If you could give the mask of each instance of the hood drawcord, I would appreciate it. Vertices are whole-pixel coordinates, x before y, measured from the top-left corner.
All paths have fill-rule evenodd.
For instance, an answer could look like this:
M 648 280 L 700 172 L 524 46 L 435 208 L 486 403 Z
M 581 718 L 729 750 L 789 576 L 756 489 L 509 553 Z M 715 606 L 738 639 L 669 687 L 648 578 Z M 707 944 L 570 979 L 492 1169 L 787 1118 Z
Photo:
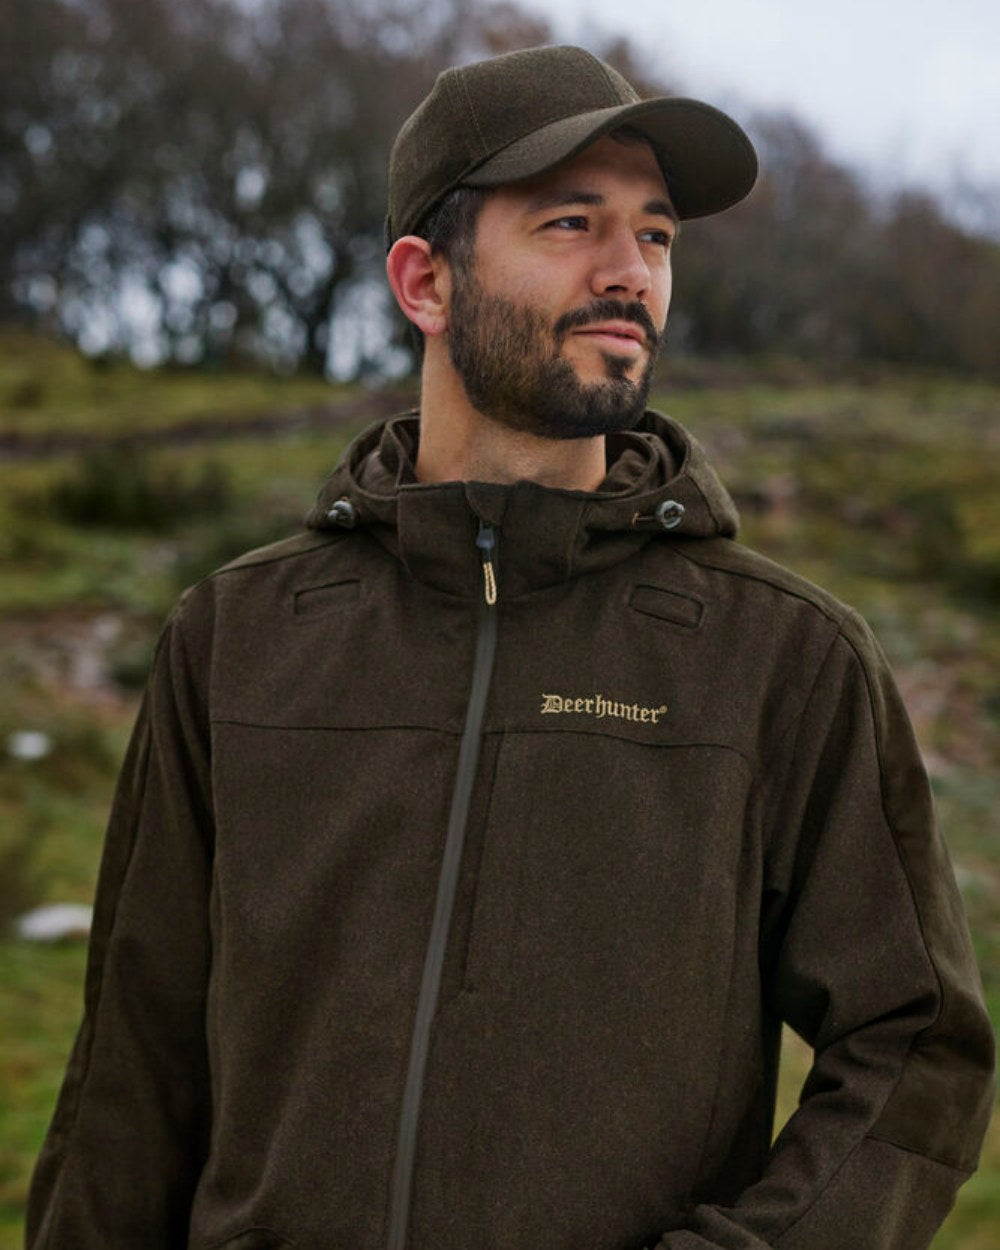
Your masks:
M 486 605 L 494 606 L 497 599 L 497 584 L 494 564 L 495 536 L 493 526 L 481 521 L 476 540 L 476 544 L 481 553 L 484 579 L 484 593 Z

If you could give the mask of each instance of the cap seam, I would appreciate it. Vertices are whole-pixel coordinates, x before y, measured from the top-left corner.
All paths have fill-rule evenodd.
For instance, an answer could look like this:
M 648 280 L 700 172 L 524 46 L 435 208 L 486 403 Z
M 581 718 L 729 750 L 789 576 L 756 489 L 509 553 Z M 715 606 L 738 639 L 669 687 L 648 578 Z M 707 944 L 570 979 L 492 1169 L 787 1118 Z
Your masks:
M 486 152 L 487 145 L 481 129 L 477 114 L 469 92 L 465 77 L 456 76 L 475 130 L 480 153 Z
M 593 56 L 593 54 L 587 53 L 599 68 L 603 78 L 612 94 L 617 99 L 619 99 L 619 103 L 626 103 L 620 100 L 619 94 L 611 77 L 607 70 L 607 67 L 601 62 L 599 58 Z M 638 98 L 638 92 L 635 93 Z

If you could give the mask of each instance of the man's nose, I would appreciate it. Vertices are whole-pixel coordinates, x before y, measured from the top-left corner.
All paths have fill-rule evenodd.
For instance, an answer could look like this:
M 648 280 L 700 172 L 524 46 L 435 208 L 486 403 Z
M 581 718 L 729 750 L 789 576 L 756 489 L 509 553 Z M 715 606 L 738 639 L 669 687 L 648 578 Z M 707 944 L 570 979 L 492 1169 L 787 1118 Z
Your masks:
M 647 296 L 651 284 L 650 270 L 638 241 L 630 230 L 622 230 L 610 235 L 605 242 L 592 275 L 592 286 L 595 293 L 601 296 L 615 295 L 642 300 Z

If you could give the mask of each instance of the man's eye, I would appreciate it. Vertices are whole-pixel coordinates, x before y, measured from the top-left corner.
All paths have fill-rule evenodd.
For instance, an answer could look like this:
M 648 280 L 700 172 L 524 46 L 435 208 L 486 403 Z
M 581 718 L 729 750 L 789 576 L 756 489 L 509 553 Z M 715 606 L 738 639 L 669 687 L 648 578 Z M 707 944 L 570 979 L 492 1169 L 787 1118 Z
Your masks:
M 673 241 L 673 235 L 667 231 L 656 229 L 650 229 L 640 233 L 640 240 L 644 242 L 651 242 L 665 248 L 669 248 Z
M 587 219 L 583 216 L 574 215 L 562 217 L 553 220 L 547 223 L 547 228 L 556 228 L 572 230 L 587 230 Z

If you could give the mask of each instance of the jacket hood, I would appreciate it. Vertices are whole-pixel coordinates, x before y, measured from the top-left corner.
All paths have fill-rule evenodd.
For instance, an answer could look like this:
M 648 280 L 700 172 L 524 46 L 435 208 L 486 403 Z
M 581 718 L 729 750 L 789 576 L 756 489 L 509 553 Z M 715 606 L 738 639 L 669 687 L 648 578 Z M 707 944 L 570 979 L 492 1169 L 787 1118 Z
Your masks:
M 414 411 L 371 426 L 352 442 L 322 488 L 306 524 L 316 530 L 364 528 L 402 560 L 414 577 L 452 593 L 471 593 L 480 583 L 479 558 L 472 539 L 480 522 L 494 526 L 499 532 L 500 565 L 507 597 L 605 567 L 628 556 L 653 539 L 735 537 L 738 521 L 735 507 L 696 440 L 675 421 L 649 409 L 634 429 L 608 436 L 608 472 L 597 491 L 562 490 L 524 481 L 508 484 L 477 482 L 420 483 L 414 472 L 419 436 L 419 418 Z

